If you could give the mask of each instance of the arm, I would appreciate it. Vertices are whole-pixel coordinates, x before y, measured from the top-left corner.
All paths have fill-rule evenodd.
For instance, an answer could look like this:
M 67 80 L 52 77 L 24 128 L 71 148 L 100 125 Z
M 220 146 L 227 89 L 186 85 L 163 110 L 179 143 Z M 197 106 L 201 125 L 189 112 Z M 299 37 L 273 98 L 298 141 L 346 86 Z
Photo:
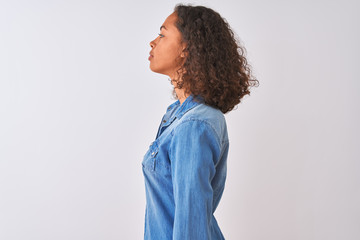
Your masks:
M 175 203 L 175 211 L 173 231 L 173 240 L 200 240 L 210 239 L 213 202 L 213 191 L 211 182 L 215 174 L 215 166 L 219 158 L 220 152 L 219 139 L 213 128 L 206 122 L 194 120 L 190 120 L 180 124 L 174 131 L 174 135 L 170 147 L 170 154 L 173 188 Z

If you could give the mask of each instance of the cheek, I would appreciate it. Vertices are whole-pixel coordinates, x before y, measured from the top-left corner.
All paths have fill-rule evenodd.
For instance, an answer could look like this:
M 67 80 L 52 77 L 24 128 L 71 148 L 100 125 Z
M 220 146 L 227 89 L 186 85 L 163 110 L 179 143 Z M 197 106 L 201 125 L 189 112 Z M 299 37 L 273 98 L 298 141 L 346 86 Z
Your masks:
M 160 64 L 164 66 L 174 66 L 178 65 L 179 61 L 180 54 L 179 50 L 173 47 L 167 47 L 162 49 L 159 48 L 155 56 L 151 62 L 151 63 L 156 64 Z
M 171 46 L 171 45 L 169 46 L 164 46 L 163 48 L 159 49 L 159 53 L 161 57 L 161 58 L 165 59 L 169 61 L 175 60 L 179 55 L 179 52 L 177 46 L 175 45 Z

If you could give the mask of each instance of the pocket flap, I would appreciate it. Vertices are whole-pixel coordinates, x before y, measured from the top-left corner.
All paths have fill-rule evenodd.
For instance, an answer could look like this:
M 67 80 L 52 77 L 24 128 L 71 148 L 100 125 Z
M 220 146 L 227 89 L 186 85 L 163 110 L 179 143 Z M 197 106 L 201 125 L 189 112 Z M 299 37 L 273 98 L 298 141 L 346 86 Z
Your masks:
M 157 141 L 154 141 L 150 146 L 144 157 L 143 161 L 142 162 L 142 166 L 146 169 L 153 171 L 155 170 L 155 158 L 159 151 L 159 149 Z

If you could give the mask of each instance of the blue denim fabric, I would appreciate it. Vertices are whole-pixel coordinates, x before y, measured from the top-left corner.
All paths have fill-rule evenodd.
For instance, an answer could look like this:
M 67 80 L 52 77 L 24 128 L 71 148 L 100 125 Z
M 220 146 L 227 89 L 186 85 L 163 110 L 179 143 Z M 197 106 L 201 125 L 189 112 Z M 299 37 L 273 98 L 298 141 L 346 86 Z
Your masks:
M 219 240 L 224 238 L 213 214 L 217 207 L 223 192 L 226 178 L 226 163 L 229 145 L 225 119 L 221 111 L 206 105 L 199 99 L 189 96 L 181 105 L 178 101 L 169 106 L 162 120 L 155 140 L 150 146 L 144 157 L 142 164 L 145 181 L 146 199 L 145 227 L 144 240 Z

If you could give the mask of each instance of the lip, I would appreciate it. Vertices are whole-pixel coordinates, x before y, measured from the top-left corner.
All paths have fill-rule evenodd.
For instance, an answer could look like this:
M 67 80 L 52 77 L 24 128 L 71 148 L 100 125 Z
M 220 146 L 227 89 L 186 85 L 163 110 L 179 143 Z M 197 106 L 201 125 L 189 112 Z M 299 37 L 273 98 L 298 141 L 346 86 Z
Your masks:
M 152 53 L 152 52 L 149 53 L 150 57 L 149 55 L 148 60 L 150 60 L 154 57 Z

